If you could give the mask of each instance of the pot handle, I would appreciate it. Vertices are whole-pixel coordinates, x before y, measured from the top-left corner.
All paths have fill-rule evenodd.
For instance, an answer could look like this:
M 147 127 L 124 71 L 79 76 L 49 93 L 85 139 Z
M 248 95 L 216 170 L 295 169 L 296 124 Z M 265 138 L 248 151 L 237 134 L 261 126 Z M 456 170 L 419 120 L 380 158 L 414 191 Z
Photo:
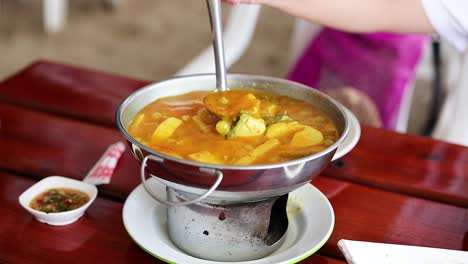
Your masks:
M 342 109 L 343 108 L 348 120 L 348 125 L 349 127 L 348 134 L 341 144 L 339 145 L 335 154 L 333 158 L 332 157 L 332 161 L 334 161 L 340 158 L 345 155 L 353 149 L 359 141 L 361 133 L 361 128 L 358 120 L 354 114 L 348 109 L 345 107 L 341 105 Z
M 142 160 L 140 173 L 142 182 L 145 189 L 150 196 L 157 201 L 167 206 L 182 206 L 191 204 L 199 202 L 207 197 L 218 187 L 221 182 L 223 178 L 223 173 L 219 170 L 208 168 L 200 168 L 200 171 L 217 176 L 217 179 L 213 185 L 204 193 L 200 196 L 192 200 L 181 202 L 175 202 L 169 201 L 158 196 L 151 190 L 147 184 L 147 181 L 145 175 L 145 168 L 148 160 L 152 160 L 158 162 L 162 162 L 165 160 L 163 159 L 152 155 L 148 155 Z

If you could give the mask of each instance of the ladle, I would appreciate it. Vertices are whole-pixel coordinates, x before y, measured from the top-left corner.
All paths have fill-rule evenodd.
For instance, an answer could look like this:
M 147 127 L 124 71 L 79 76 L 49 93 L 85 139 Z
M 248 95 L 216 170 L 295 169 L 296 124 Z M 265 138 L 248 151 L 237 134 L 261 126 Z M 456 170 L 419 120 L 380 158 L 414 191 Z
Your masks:
M 207 5 L 209 13 L 210 23 L 211 27 L 213 44 L 215 61 L 216 75 L 216 87 L 217 91 L 227 91 L 226 76 L 224 49 L 222 33 L 221 20 L 221 15 L 220 0 L 207 0 Z
M 232 117 L 238 114 L 240 110 L 240 106 L 237 102 L 239 98 L 233 98 L 227 87 L 226 80 L 226 75 L 224 51 L 221 22 L 222 22 L 221 15 L 220 0 L 207 0 L 207 5 L 209 13 L 210 22 L 212 33 L 213 44 L 216 73 L 216 88 L 215 92 L 208 94 L 204 99 L 205 106 L 209 111 L 222 119 L 226 117 Z

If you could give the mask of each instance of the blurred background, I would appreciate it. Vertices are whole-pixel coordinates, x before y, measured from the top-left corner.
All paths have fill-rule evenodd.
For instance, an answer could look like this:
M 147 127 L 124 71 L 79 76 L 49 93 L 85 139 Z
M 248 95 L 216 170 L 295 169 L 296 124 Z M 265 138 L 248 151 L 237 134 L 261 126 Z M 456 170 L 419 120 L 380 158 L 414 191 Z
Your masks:
M 71 64 L 145 80 L 156 81 L 169 78 L 182 68 L 211 43 L 209 20 L 205 1 L 183 0 L 179 1 L 171 0 L 68 0 L 68 12 L 62 30 L 52 34 L 45 32 L 43 18 L 43 0 L 0 0 L 0 76 L 1 81 L 39 58 Z M 230 72 L 236 72 L 283 77 L 288 73 L 288 63 L 290 42 L 294 21 L 292 17 L 278 11 L 263 7 L 261 11 L 252 41 L 243 57 L 230 68 Z M 411 111 L 408 133 L 419 134 L 427 118 L 427 105 L 431 97 L 429 84 L 423 82 L 416 85 L 413 108 L 418 111 Z M 223 4 L 223 14 L 225 19 L 231 7 Z
M 179 1 L 169 0 L 118 0 L 115 8 L 101 0 L 69 0 L 67 21 L 62 31 L 52 34 L 46 34 L 43 27 L 42 0 L 0 0 L 0 51 L 2 62 L 0 66 L 0 80 L 40 58 L 79 65 L 95 69 L 107 71 L 131 77 L 156 81 L 170 77 L 197 55 L 202 50 L 211 44 L 209 20 L 205 1 L 183 0 Z M 264 8 L 252 44 L 243 58 L 233 67 L 231 71 L 254 73 L 277 76 L 285 76 L 287 68 L 285 63 L 293 18 L 271 9 Z M 230 6 L 223 4 L 223 15 L 228 13 Z

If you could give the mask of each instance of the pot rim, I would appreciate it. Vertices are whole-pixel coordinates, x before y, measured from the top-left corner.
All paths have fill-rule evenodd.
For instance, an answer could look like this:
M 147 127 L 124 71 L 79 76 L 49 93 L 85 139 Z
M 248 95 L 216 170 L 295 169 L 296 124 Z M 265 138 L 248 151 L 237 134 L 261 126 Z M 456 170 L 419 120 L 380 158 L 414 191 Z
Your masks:
M 313 154 L 300 158 L 278 163 L 259 164 L 251 165 L 235 165 L 217 164 L 203 163 L 179 158 L 160 152 L 154 150 L 149 147 L 142 144 L 131 136 L 123 125 L 121 118 L 124 109 L 135 97 L 156 85 L 161 85 L 183 79 L 201 79 L 206 78 L 213 79 L 217 78 L 215 74 L 205 73 L 207 74 L 197 74 L 177 76 L 157 82 L 153 82 L 138 89 L 127 96 L 118 106 L 115 116 L 118 129 L 128 141 L 154 156 L 159 157 L 163 159 L 198 167 L 202 167 L 215 169 L 232 170 L 259 170 L 286 167 L 301 164 L 314 159 L 318 158 L 336 150 L 346 137 L 349 131 L 349 124 L 347 116 L 340 104 L 335 100 L 324 93 L 313 88 L 297 82 L 280 78 L 261 75 L 236 73 L 228 73 L 226 77 L 229 83 L 230 79 L 242 81 L 246 76 L 256 81 L 262 81 L 280 84 L 287 86 L 293 84 L 304 89 L 312 89 L 332 103 L 337 109 L 344 120 L 344 127 L 343 131 L 335 143 L 329 146 L 323 150 Z

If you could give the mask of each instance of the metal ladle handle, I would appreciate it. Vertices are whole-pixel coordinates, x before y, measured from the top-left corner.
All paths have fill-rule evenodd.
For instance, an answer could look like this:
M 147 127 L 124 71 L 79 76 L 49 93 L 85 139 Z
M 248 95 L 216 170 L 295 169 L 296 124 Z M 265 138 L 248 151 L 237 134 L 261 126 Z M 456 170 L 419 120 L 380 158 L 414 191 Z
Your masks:
M 206 0 L 209 13 L 213 44 L 216 72 L 216 89 L 219 91 L 227 91 L 226 76 L 225 61 L 224 52 L 224 48 L 222 34 L 221 19 L 221 15 L 220 0 Z
M 181 202 L 174 202 L 166 200 L 160 197 L 154 193 L 148 185 L 145 175 L 145 170 L 148 160 L 152 160 L 158 162 L 163 162 L 164 159 L 154 156 L 148 155 L 142 160 L 140 172 L 141 180 L 146 191 L 152 198 L 164 205 L 169 206 L 182 206 L 191 204 L 196 203 L 204 199 L 210 195 L 217 188 L 221 182 L 223 178 L 223 173 L 219 170 L 207 168 L 199 168 L 201 172 L 208 173 L 208 174 L 217 175 L 217 179 L 213 185 L 204 193 L 200 196 L 192 200 Z M 156 178 L 158 177 L 153 176 Z

